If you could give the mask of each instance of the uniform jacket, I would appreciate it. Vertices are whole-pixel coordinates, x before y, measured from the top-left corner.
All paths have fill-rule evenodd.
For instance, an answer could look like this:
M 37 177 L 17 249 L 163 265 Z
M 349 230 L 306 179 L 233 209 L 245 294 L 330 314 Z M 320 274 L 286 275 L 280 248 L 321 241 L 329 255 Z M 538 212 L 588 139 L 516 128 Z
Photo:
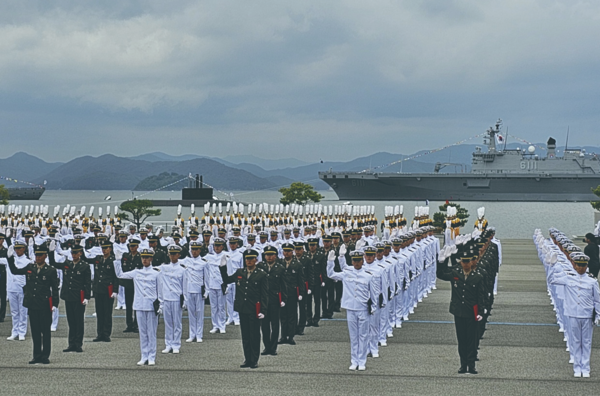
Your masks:
M 14 263 L 14 256 L 8 259 L 10 271 L 15 275 L 24 275 L 26 279 L 26 283 L 23 289 L 24 295 L 23 306 L 31 310 L 41 310 L 46 309 L 51 310 L 52 306 L 58 307 L 59 301 L 58 283 L 59 283 L 57 273 L 55 268 L 45 264 L 37 273 L 38 267 L 35 263 L 31 263 L 22 268 L 17 268 Z
M 267 314 L 269 299 L 269 284 L 267 274 L 260 268 L 255 269 L 248 279 L 248 268 L 238 269 L 233 275 L 227 275 L 227 270 L 226 266 L 219 267 L 223 282 L 227 284 L 236 282 L 236 288 L 234 304 L 234 310 L 241 314 L 251 314 L 258 315 L 258 313 Z

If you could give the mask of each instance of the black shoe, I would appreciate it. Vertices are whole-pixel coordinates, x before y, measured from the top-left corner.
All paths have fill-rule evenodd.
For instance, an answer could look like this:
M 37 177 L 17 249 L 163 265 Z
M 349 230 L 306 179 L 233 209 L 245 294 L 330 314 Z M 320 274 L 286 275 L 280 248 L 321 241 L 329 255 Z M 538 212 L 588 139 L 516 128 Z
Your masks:
M 32 359 L 34 360 L 29 361 L 29 364 L 37 364 L 39 363 L 37 359 Z
M 269 353 L 271 352 L 266 349 L 264 349 L 261 353 L 262 356 L 271 354 Z
M 78 347 L 73 350 L 78 353 L 82 353 L 83 351 L 81 347 Z
M 137 328 L 136 328 L 131 331 L 134 333 L 139 333 L 139 329 Z
M 304 335 L 304 331 L 300 331 L 296 332 L 296 335 L 303 336 Z
M 111 341 L 110 337 L 105 337 L 107 338 L 103 338 L 102 341 L 105 342 L 111 342 Z
M 292 338 L 291 337 L 288 341 L 288 344 L 291 345 L 296 345 L 296 343 L 294 339 Z
M 128 333 L 133 332 L 133 330 L 129 328 L 127 328 L 122 332 L 124 333 Z
M 103 342 L 104 340 L 103 338 L 99 337 L 95 338 L 91 341 L 94 342 Z
M 313 322 L 312 326 L 315 327 L 319 327 L 319 326 L 318 322 Z
M 251 366 L 251 364 L 245 361 L 244 362 L 241 366 L 240 364 L 240 368 L 247 368 Z
M 474 369 L 476 368 L 472 367 L 468 369 L 468 373 L 471 374 L 478 374 L 478 372 Z
M 44 364 L 50 364 L 50 363 L 49 359 L 45 358 L 47 359 L 43 359 L 39 361 L 39 363 Z
M 271 351 L 269 354 L 272 356 L 277 356 L 277 352 L 275 351 Z
M 333 312 L 338 312 L 338 313 L 342 311 L 338 308 L 334 308 Z
M 4 322 L 4 318 L 0 318 L 0 323 L 3 323 Z
M 68 352 L 75 352 L 76 349 L 73 347 L 68 347 L 68 348 L 63 350 L 63 352 L 67 353 Z
M 281 338 L 280 340 L 279 338 L 278 344 L 284 344 L 288 343 L 288 340 L 285 338 Z
M 306 324 L 306 327 L 311 327 L 313 326 L 313 322 L 312 321 L 308 321 Z
M 481 359 L 477 358 L 476 357 L 475 361 L 479 361 Z
M 255 369 L 258 368 L 258 363 L 254 363 L 251 365 L 250 366 L 251 369 Z
M 459 370 L 458 371 L 459 374 L 463 374 L 467 373 L 467 367 L 465 366 L 461 366 Z
M 372 353 L 369 352 L 367 355 L 367 357 L 373 357 Z

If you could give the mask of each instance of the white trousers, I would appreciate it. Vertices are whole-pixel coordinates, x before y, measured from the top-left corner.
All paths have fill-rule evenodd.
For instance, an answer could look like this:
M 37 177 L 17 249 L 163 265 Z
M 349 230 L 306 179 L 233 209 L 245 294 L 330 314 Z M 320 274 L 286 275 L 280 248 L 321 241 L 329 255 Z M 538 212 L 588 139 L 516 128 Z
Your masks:
M 381 310 L 378 308 L 373 314 L 369 315 L 369 325 L 368 348 L 368 352 L 374 354 L 378 354 L 378 346 L 380 330 L 380 322 Z
M 573 369 L 575 373 L 590 373 L 590 362 L 593 331 L 593 323 L 591 318 L 581 318 L 567 317 L 568 319 L 570 330 L 570 337 L 571 345 L 569 346 L 571 354 L 574 360 Z
M 117 306 L 123 308 L 126 306 L 125 295 L 125 289 L 123 286 L 119 286 L 117 301 Z
M 17 292 L 8 292 L 8 297 L 10 305 L 11 314 L 12 318 L 12 329 L 11 336 L 20 336 L 24 337 L 27 331 L 27 314 L 28 310 L 23 305 L 24 296 L 24 292 L 21 291 Z
M 181 345 L 182 327 L 182 310 L 180 305 L 180 301 L 164 301 L 163 305 L 165 328 L 165 344 L 167 348 L 176 349 L 180 349 Z
M 56 330 L 58 325 L 59 317 L 59 307 L 56 307 L 52 314 L 52 320 L 51 329 L 52 329 Z
M 200 293 L 191 293 L 186 296 L 187 301 L 187 305 L 189 320 L 189 338 L 194 338 L 203 339 L 204 310 L 204 299 Z
M 226 312 L 225 305 L 226 301 L 225 296 L 220 289 L 209 289 L 209 294 L 211 310 L 211 317 L 213 328 L 221 330 L 225 330 Z
M 363 310 L 347 310 L 347 320 L 350 338 L 351 356 L 351 364 L 359 366 L 366 366 L 368 348 L 367 346 L 369 334 L 369 315 L 367 309 Z
M 387 302 L 385 306 L 381 308 L 380 309 L 380 319 L 379 332 L 378 341 L 381 342 L 385 342 L 387 339 L 387 333 L 389 318 L 389 305 L 388 307 L 389 302 Z
M 141 360 L 155 361 L 156 357 L 157 341 L 157 337 L 158 315 L 156 315 L 154 311 L 144 311 L 136 310 L 136 316 L 139 330 L 141 354 Z
M 236 288 L 236 284 L 230 284 L 228 287 L 228 292 L 225 297 L 226 297 L 227 313 L 227 318 L 228 316 L 227 322 L 239 323 L 240 321 L 238 312 L 234 311 L 234 304 Z
M 404 309 L 404 290 L 402 289 L 402 285 L 400 285 L 398 294 L 395 297 L 395 324 L 401 324 L 403 319 Z

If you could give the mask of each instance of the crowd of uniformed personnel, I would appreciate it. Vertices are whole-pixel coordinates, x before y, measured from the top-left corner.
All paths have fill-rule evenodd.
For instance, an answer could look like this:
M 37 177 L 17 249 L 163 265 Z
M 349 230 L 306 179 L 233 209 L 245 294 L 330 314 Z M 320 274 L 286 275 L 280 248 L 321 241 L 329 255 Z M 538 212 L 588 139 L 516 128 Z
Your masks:
M 94 296 L 98 333 L 93 342 L 111 342 L 113 305 L 126 309 L 126 332 L 140 332 L 141 359 L 137 365 L 155 365 L 157 315 L 163 315 L 165 326 L 165 353 L 180 353 L 182 333 L 182 311 L 187 310 L 190 319 L 187 342 L 202 342 L 205 299 L 210 301 L 212 328 L 209 333 L 226 333 L 226 325 L 241 325 L 245 359 L 242 367 L 258 367 L 261 332 L 264 347 L 260 355 L 276 355 L 279 344 L 294 345 L 307 327 L 319 327 L 320 318 L 329 319 L 342 308 L 353 313 L 354 322 L 349 322 L 352 350 L 352 369 L 365 370 L 367 356 L 379 358 L 379 347 L 387 345 L 387 341 L 435 286 L 440 247 L 426 207 L 415 207 L 415 219 L 410 223 L 404 218 L 402 206 L 386 207 L 381 239 L 375 235 L 377 223 L 372 206 L 270 205 L 244 205 L 205 206 L 202 218 L 196 217 L 193 207 L 187 220 L 183 218 L 180 207 L 170 233 L 149 223 L 139 228 L 132 224 L 123 227 L 118 215 L 109 216 L 110 208 L 94 217 L 92 208 L 87 216 L 84 209 L 54 207 L 54 216 L 49 216 L 47 207 L 26 210 L 13 206 L 0 209 L 0 263 L 9 264 L 9 285 L 28 282 L 19 275 L 34 259 L 54 270 L 52 279 L 65 302 L 69 327 L 69 345 L 65 352 L 82 352 L 84 308 Z M 27 312 L 22 288 L 9 288 L 13 328 L 10 340 L 25 338 Z M 486 242 L 480 246 L 478 273 L 487 289 L 493 286 L 498 267 L 489 267 L 492 260 L 489 231 L 484 229 Z M 58 296 L 53 296 L 50 320 L 42 319 L 44 341 L 56 326 L 58 315 Z M 483 317 L 487 319 L 494 299 L 492 294 L 485 297 Z M 49 349 L 47 357 L 35 355 L 31 363 L 48 363 Z M 458 251 L 445 250 L 455 258 Z M 359 289 L 367 292 L 359 295 L 352 291 Z M 453 247 L 464 251 L 460 242 Z M 38 343 L 33 335 L 35 351 Z
M 559 331 L 565 334 L 564 338 L 570 358 L 568 363 L 573 364 L 574 377 L 583 378 L 590 377 L 590 361 L 592 345 L 593 323 L 600 324 L 600 289 L 594 272 L 598 265 L 598 244 L 593 234 L 588 234 L 585 239 L 593 248 L 589 256 L 561 231 L 552 227 L 549 231 L 549 237 L 545 238 L 540 229 L 536 229 L 533 236 L 534 242 L 538 250 L 538 255 L 545 268 L 547 281 L 548 293 L 555 310 Z

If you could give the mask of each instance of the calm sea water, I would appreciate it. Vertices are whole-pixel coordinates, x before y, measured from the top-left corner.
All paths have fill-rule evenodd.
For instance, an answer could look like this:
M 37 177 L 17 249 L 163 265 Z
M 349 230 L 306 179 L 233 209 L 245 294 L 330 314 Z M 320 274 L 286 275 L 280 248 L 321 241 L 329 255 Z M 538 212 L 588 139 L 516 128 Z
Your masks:
M 465 229 L 472 229 L 478 208 L 484 205 L 489 223 L 497 228 L 499 238 L 530 238 L 535 228 L 540 228 L 544 231 L 551 227 L 556 227 L 562 230 L 568 235 L 582 235 L 594 229 L 594 211 L 589 203 L 569 203 L 557 202 L 553 203 L 525 202 L 508 203 L 504 202 L 459 202 L 471 215 Z M 39 201 L 12 201 L 16 204 L 27 205 L 50 205 L 50 214 L 54 205 L 64 206 L 68 204 L 80 207 L 86 204 L 88 213 L 91 204 L 95 206 L 96 216 L 100 205 L 105 211 L 108 204 L 113 212 L 114 206 L 135 196 L 146 199 L 181 199 L 181 191 L 164 191 L 148 193 L 125 191 L 69 191 L 47 190 Z M 277 204 L 281 195 L 278 191 L 241 191 L 234 193 L 233 200 L 245 203 L 262 203 Z M 419 205 L 424 206 L 426 202 L 404 201 L 352 201 L 353 205 L 375 205 L 377 218 L 382 220 L 385 206 L 394 205 L 403 205 L 406 219 L 412 220 L 414 213 L 414 206 Z M 152 223 L 160 225 L 170 225 L 176 215 L 177 207 L 163 207 L 161 216 L 149 218 Z M 320 191 L 326 197 L 321 203 L 325 205 L 343 204 L 332 191 Z M 430 214 L 439 211 L 439 206 L 444 202 L 430 202 Z M 190 213 L 190 207 L 184 207 L 183 216 L 187 218 Z M 201 214 L 203 208 L 197 208 L 197 215 Z M 107 196 L 111 197 L 111 201 L 104 201 Z

